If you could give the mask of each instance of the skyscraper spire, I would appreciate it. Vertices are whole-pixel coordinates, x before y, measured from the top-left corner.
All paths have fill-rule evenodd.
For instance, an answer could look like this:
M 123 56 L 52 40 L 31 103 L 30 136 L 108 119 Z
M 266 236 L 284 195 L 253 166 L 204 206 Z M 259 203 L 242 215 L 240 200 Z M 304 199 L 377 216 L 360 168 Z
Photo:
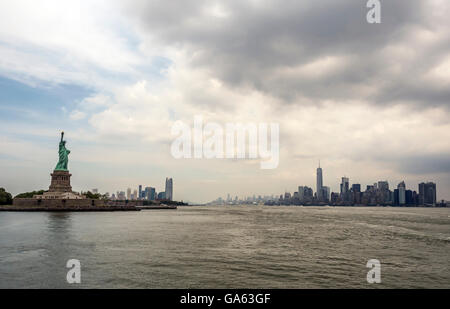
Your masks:
M 323 181 L 322 170 L 320 166 L 320 158 L 319 160 L 319 166 L 317 169 L 316 179 L 317 183 L 316 190 L 316 195 L 318 200 L 321 201 L 323 200 Z

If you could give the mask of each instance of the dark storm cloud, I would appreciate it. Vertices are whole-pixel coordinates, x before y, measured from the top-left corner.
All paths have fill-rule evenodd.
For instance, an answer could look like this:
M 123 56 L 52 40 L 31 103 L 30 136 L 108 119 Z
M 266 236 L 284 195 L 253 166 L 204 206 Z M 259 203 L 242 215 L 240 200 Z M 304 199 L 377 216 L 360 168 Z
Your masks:
M 143 1 L 128 8 L 134 16 L 138 16 L 141 24 L 152 37 L 166 44 L 187 49 L 192 54 L 191 65 L 209 69 L 211 74 L 233 87 L 249 87 L 283 99 L 288 103 L 301 103 L 300 97 L 313 102 L 320 100 L 367 100 L 380 104 L 389 104 L 395 102 L 409 102 L 417 104 L 448 105 L 450 92 L 441 85 L 424 80 L 423 76 L 442 59 L 442 55 L 448 52 L 448 38 L 442 38 L 440 49 L 420 51 L 420 46 L 414 45 L 414 32 L 423 29 L 433 32 L 433 13 L 428 1 L 410 0 L 382 1 L 382 23 L 375 25 L 366 23 L 366 0 L 318 1 L 149 1 Z M 406 62 L 399 72 L 392 72 L 392 67 L 403 61 L 400 54 L 392 58 L 386 48 L 399 43 L 417 54 L 411 62 Z M 337 63 L 335 68 L 317 65 L 317 75 L 302 72 L 302 67 L 328 57 Z M 222 18 L 210 15 L 217 2 L 226 17 Z
M 423 156 L 417 156 L 405 157 L 397 162 L 400 172 L 404 172 L 414 174 L 436 174 L 440 173 L 449 174 L 450 172 L 450 154 L 442 154 Z

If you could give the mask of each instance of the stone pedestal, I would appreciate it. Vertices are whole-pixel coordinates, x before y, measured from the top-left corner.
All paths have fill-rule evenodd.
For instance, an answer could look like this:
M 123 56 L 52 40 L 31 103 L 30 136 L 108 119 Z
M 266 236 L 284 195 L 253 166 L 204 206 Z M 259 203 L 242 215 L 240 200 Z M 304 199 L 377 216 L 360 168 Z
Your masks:
M 49 188 L 49 192 L 72 192 L 72 188 L 70 184 L 70 177 L 73 175 L 66 171 L 59 171 L 55 170 L 51 175 L 51 183 Z

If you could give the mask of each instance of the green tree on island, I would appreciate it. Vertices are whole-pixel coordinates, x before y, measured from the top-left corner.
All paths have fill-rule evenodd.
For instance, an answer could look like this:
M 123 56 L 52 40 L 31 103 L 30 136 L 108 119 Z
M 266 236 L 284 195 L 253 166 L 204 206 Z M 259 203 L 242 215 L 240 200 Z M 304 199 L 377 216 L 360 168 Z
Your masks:
M 0 205 L 8 205 L 12 204 L 12 195 L 3 188 L 0 188 Z
M 38 191 L 34 191 L 21 193 L 15 196 L 15 198 L 33 198 L 34 195 L 41 195 L 45 192 L 48 192 L 45 190 L 40 190 Z
M 82 192 L 80 193 L 84 195 L 89 199 L 94 199 L 107 200 L 108 198 L 106 194 L 94 193 L 90 192 L 92 191 L 88 191 L 86 192 Z

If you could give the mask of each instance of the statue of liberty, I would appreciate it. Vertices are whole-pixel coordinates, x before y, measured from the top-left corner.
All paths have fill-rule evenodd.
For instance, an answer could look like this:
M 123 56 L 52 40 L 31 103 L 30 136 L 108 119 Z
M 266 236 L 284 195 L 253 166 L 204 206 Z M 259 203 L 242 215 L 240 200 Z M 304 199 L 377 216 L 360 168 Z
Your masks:
M 55 168 L 55 171 L 68 171 L 68 156 L 70 152 L 70 150 L 69 150 L 65 147 L 66 141 L 63 140 L 64 132 L 61 132 L 61 139 L 59 145 L 59 160 Z

